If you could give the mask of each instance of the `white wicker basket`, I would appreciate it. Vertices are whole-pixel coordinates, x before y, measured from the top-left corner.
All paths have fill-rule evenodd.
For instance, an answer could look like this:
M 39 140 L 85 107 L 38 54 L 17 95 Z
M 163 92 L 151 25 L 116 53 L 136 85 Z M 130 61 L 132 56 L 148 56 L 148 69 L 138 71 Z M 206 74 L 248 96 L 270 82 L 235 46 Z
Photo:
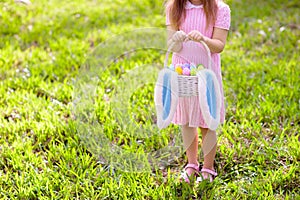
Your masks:
M 198 76 L 192 76 L 178 75 L 178 94 L 180 97 L 199 96 L 198 91 Z M 211 54 L 209 49 L 205 42 L 201 41 L 201 43 L 205 49 L 207 53 L 208 60 L 208 64 L 207 68 L 210 69 L 211 69 L 212 62 L 211 59 Z M 168 59 L 170 51 L 169 49 L 166 54 L 164 65 L 165 68 L 168 68 Z

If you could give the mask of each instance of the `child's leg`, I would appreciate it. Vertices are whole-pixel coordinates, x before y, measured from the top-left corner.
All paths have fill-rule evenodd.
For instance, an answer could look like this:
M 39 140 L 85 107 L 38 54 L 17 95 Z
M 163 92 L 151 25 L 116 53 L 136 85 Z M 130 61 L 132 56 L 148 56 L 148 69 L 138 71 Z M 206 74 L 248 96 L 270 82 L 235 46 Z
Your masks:
M 188 159 L 188 163 L 191 164 L 197 164 L 198 166 L 198 154 L 197 156 L 198 150 L 198 135 L 197 128 L 191 127 L 190 127 L 187 125 L 183 125 L 182 128 L 182 133 L 184 148 L 186 150 L 186 154 Z M 189 175 L 193 173 L 194 170 L 191 168 L 189 168 L 186 170 Z
M 204 161 L 203 168 L 208 168 L 206 169 L 214 170 L 214 161 L 216 153 L 217 140 L 216 133 L 215 131 L 209 131 L 209 134 L 207 128 L 201 128 L 202 138 L 202 148 L 204 156 Z

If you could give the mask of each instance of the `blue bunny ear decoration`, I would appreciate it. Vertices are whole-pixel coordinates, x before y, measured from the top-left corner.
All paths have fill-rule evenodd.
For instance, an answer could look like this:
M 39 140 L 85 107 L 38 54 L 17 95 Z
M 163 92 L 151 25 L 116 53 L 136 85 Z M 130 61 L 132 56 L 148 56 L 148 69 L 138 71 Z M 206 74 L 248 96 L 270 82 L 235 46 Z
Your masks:
M 167 68 L 163 68 L 159 73 L 155 87 L 154 96 L 155 100 L 154 98 L 156 108 L 157 116 L 157 125 L 159 129 L 161 129 L 165 128 L 170 124 L 176 110 L 178 101 L 178 74 L 175 72 Z
M 205 69 L 201 70 L 197 73 L 198 81 L 199 101 L 200 107 L 204 120 L 206 124 L 210 130 L 216 130 L 220 122 L 221 100 L 221 95 L 219 83 L 213 71 L 208 69 Z

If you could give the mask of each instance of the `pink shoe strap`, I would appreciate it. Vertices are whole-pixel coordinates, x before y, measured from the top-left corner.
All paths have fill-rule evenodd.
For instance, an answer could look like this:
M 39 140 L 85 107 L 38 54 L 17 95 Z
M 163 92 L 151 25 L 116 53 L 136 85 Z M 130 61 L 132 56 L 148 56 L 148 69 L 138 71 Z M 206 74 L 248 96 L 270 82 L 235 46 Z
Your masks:
M 214 171 L 206 168 L 202 168 L 201 172 L 205 172 L 210 174 L 214 176 L 217 176 L 217 173 Z
M 199 171 L 199 165 L 195 164 L 187 164 L 184 169 L 185 171 L 187 168 L 191 168 L 197 171 L 198 173 Z

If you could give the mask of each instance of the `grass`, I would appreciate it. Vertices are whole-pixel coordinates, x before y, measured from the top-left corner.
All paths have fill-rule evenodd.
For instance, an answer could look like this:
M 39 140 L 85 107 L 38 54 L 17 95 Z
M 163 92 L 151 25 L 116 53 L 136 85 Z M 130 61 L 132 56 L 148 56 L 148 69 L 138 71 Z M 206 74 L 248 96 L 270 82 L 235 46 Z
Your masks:
M 227 110 L 225 123 L 218 131 L 218 152 L 216 158 L 216 165 L 219 175 L 213 184 L 205 183 L 192 187 L 177 181 L 176 176 L 185 164 L 185 155 L 166 163 L 162 170 L 155 168 L 143 173 L 132 173 L 114 169 L 113 163 L 99 158 L 99 149 L 94 143 L 87 143 L 78 131 L 72 111 L 74 80 L 80 76 L 83 65 L 100 44 L 117 35 L 137 28 L 150 27 L 164 28 L 163 1 L 107 1 L 55 1 L 33 1 L 32 5 L 26 6 L 8 0 L 1 1 L 0 24 L 0 122 L 0 198 L 10 199 L 174 199 L 299 199 L 300 177 L 299 125 L 300 95 L 299 51 L 300 39 L 299 2 L 295 0 L 253 1 L 228 0 L 232 13 L 232 25 L 227 44 L 222 57 L 222 69 Z M 147 138 L 130 134 L 131 128 L 125 129 L 115 117 L 109 101 L 118 85 L 126 83 L 122 77 L 136 66 L 163 62 L 164 54 L 160 51 L 152 50 L 134 52 L 120 59 L 103 72 L 97 87 L 98 94 L 94 106 L 98 119 L 108 141 L 115 144 L 114 150 L 119 153 L 125 150 L 130 153 L 120 156 L 144 155 L 163 148 L 176 136 L 177 126 Z M 137 89 L 131 96 L 128 109 L 145 127 L 149 127 L 154 119 L 145 104 L 153 108 L 153 85 L 149 84 Z M 99 146 L 103 147 L 100 138 Z

